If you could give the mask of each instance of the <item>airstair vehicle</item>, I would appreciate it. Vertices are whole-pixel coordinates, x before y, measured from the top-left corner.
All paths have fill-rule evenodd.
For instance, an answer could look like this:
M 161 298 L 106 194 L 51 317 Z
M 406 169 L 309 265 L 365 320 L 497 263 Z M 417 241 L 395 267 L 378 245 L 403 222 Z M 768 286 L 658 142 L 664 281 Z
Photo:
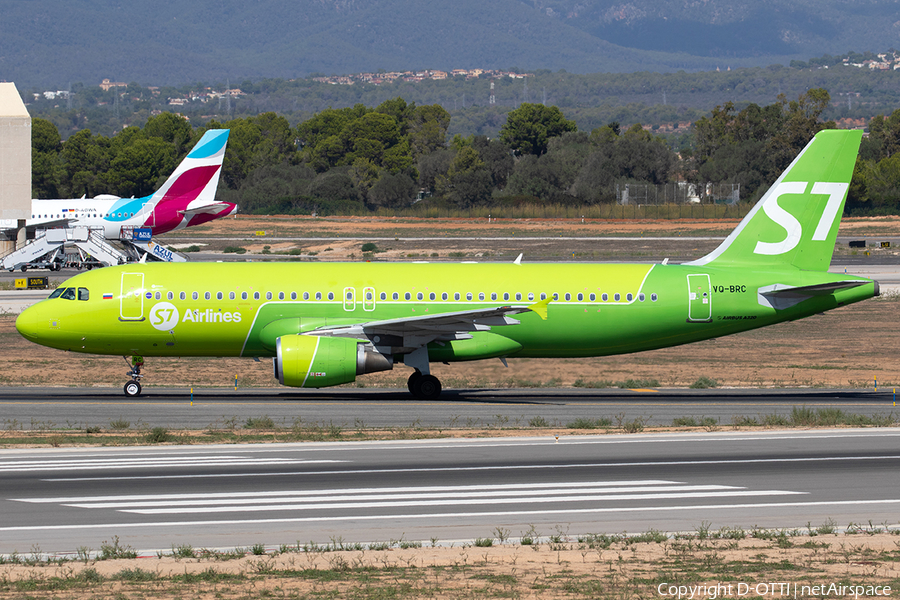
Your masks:
M 105 239 L 102 230 L 93 230 L 83 226 L 69 228 L 57 228 L 37 231 L 33 240 L 2 257 L 2 268 L 12 271 L 18 269 L 23 272 L 29 269 L 44 268 L 55 271 L 65 268 L 91 268 L 121 264 L 149 259 L 172 262 L 184 262 L 188 259 L 182 255 L 167 249 L 153 241 L 149 229 L 123 228 L 121 241 L 124 251 L 111 244 Z

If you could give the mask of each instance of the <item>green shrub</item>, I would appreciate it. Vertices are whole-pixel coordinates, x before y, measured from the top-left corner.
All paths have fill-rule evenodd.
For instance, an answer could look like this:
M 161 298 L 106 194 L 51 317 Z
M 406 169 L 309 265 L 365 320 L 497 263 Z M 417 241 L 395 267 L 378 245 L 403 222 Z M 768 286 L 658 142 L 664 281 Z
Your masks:
M 222 251 L 225 253 L 230 253 L 243 254 L 247 252 L 247 249 L 242 247 L 236 246 L 228 246 Z
M 145 441 L 152 444 L 169 442 L 173 437 L 166 428 L 160 427 L 153 427 L 144 437 Z

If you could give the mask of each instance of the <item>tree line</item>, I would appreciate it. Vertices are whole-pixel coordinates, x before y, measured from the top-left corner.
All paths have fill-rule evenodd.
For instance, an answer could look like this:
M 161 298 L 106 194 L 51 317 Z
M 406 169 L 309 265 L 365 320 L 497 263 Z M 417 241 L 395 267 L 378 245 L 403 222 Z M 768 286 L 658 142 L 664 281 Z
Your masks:
M 83 128 L 63 141 L 55 124 L 39 117 L 33 120 L 33 193 L 36 198 L 92 197 L 102 194 L 137 196 L 152 194 L 207 129 L 226 127 L 231 130 L 219 187 L 219 198 L 237 203 L 243 212 L 262 214 L 362 214 L 378 210 L 397 210 L 415 204 L 465 209 L 507 203 L 588 205 L 617 202 L 616 190 L 629 183 L 651 184 L 724 182 L 740 184 L 742 200 L 754 202 L 818 130 L 836 125 L 822 119 L 831 99 L 826 89 L 814 88 L 789 101 L 783 95 L 771 105 L 750 104 L 740 109 L 727 102 L 696 121 L 689 136 L 679 151 L 639 123 L 625 128 L 615 121 L 584 131 L 558 107 L 524 103 L 507 114 L 497 137 L 449 135 L 451 114 L 438 104 L 418 106 L 398 96 L 371 108 L 359 103 L 352 107 L 323 110 L 294 126 L 282 115 L 272 112 L 194 127 L 182 117 L 167 112 L 149 118 L 143 127 L 129 127 L 108 138 Z M 900 109 L 887 117 L 878 116 L 869 121 L 871 135 L 864 140 L 851 188 L 848 210 L 884 212 L 900 208 Z

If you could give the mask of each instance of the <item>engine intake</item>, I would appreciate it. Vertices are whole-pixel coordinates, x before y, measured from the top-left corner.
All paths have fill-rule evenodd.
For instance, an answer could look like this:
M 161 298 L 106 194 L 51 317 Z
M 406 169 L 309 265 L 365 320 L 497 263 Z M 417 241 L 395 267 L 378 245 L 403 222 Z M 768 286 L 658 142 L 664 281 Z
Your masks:
M 379 353 L 371 346 L 354 339 L 293 334 L 279 337 L 276 341 L 276 355 L 273 361 L 275 376 L 282 385 L 294 387 L 319 388 L 353 382 L 357 375 L 393 369 L 392 356 Z

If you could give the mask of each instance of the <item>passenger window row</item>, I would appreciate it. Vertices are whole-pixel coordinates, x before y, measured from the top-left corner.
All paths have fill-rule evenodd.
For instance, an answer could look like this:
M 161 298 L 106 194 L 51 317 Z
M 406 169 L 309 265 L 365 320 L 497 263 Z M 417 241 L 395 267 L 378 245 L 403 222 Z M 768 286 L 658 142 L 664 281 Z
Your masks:
M 281 292 L 275 293 L 270 291 L 263 293 L 257 291 L 250 293 L 245 291 L 240 293 L 240 300 L 262 300 L 285 299 L 296 300 L 300 297 L 304 300 L 314 299 L 320 302 L 323 298 L 323 292 L 303 292 L 301 297 L 297 292 Z M 537 298 L 534 293 L 487 293 L 481 292 L 476 295 L 478 301 L 499 301 L 502 297 L 502 301 L 522 301 L 526 299 L 532 303 Z M 596 302 L 598 297 L 596 293 L 585 294 L 580 292 L 574 295 L 575 301 L 582 302 L 587 298 L 590 302 Z M 464 294 L 465 301 L 475 301 L 476 294 L 468 292 Z M 451 294 L 443 291 L 440 295 L 440 301 L 450 301 Z M 400 292 L 392 292 L 389 299 L 398 302 L 401 298 Z M 452 295 L 453 301 L 462 301 L 463 294 L 455 291 Z M 610 302 L 610 294 L 601 293 L 599 297 L 601 302 Z M 413 293 L 405 292 L 402 296 L 402 300 L 413 301 Z M 426 293 L 416 292 L 415 300 L 424 302 Z M 199 300 L 202 293 L 195 291 L 190 293 L 191 300 Z M 236 291 L 227 292 L 228 300 L 239 299 Z M 631 302 L 636 298 L 631 292 L 624 295 L 625 302 Z M 437 293 L 429 291 L 427 300 L 434 301 L 438 299 Z M 622 294 L 614 293 L 611 298 L 615 302 L 622 302 Z M 215 293 L 215 300 L 225 300 L 225 294 L 220 291 Z M 213 293 L 208 291 L 202 294 L 204 300 L 212 300 Z M 389 298 L 388 292 L 381 292 L 379 299 L 386 302 Z M 563 296 L 564 301 L 573 301 L 573 294 L 567 292 Z M 330 302 L 335 299 L 335 293 L 329 291 L 325 296 Z M 366 291 L 365 296 L 366 301 L 373 301 L 372 291 Z M 636 299 L 643 303 L 646 299 L 645 293 L 639 293 Z M 179 293 L 179 300 L 186 300 L 188 293 L 183 291 Z M 650 293 L 650 300 L 655 302 L 659 299 L 657 293 Z M 174 292 L 170 291 L 166 293 L 166 299 L 174 300 Z M 162 292 L 156 291 L 155 299 L 162 300 Z M 552 295 L 554 301 L 559 301 L 560 297 L 557 292 Z M 540 293 L 539 298 L 544 301 L 547 297 L 547 293 Z M 353 293 L 347 292 L 347 300 L 353 300 Z

